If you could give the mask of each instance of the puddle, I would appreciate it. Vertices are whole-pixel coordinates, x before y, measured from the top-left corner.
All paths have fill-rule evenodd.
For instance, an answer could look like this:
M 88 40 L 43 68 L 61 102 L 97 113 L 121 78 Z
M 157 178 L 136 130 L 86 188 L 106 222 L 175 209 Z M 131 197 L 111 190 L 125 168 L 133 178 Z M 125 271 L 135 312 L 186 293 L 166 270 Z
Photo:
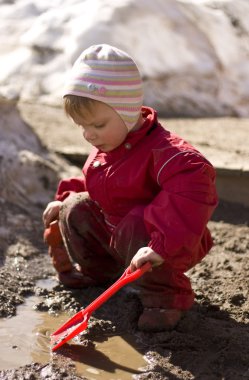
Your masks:
M 15 317 L 0 320 L 0 370 L 12 369 L 29 364 L 32 362 L 38 362 L 44 364 L 49 362 L 54 354 L 51 353 L 50 346 L 50 334 L 69 319 L 69 314 L 62 314 L 55 316 L 33 310 L 33 305 L 39 301 L 39 297 L 33 296 L 28 298 L 24 304 L 19 306 Z M 96 342 L 94 347 L 87 347 L 77 344 L 65 344 L 61 350 L 63 355 L 73 360 L 78 374 L 86 377 L 90 380 L 127 380 L 132 379 L 133 374 L 140 373 L 139 368 L 144 367 L 146 363 L 141 354 L 137 351 L 134 337 L 128 336 L 114 336 L 107 338 L 102 342 Z M 51 288 L 55 285 L 49 280 L 42 280 L 37 285 L 41 287 Z

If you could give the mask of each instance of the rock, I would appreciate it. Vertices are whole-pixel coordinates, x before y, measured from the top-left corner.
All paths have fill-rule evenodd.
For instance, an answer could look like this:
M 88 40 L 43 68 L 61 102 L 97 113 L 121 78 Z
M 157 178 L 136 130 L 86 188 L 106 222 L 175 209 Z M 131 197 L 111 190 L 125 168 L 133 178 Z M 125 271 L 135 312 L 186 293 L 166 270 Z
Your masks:
M 37 207 L 43 207 L 50 201 L 54 199 L 54 192 L 60 179 L 72 175 L 80 175 L 80 170 L 66 163 L 66 161 L 51 153 L 44 147 L 31 127 L 22 120 L 16 102 L 9 102 L 3 99 L 0 102 L 0 167 L 0 199 L 7 201 L 29 210 L 32 206 Z
M 23 100 L 38 100 L 43 103 L 60 104 L 63 85 L 67 71 L 81 51 L 90 45 L 103 42 L 115 45 L 132 55 L 140 68 L 144 80 L 145 104 L 153 106 L 164 116 L 249 116 L 249 67 L 247 63 L 249 54 L 248 40 L 249 34 L 248 14 L 249 4 L 247 0 L 201 0 L 155 0 L 151 2 L 147 0 L 84 0 L 66 1 L 34 3 L 30 0 L 17 0 L 8 4 L 4 3 L 0 5 L 2 20 L 0 31 L 4 42 L 0 56 L 0 92 L 9 99 L 19 96 Z

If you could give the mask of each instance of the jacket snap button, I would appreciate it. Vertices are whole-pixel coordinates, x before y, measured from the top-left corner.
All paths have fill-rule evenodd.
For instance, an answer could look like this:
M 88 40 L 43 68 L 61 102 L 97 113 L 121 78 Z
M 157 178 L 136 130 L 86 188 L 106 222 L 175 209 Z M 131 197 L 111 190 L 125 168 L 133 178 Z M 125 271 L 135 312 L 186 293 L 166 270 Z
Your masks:
M 98 167 L 102 164 L 101 163 L 100 161 L 96 161 L 93 163 L 93 167 L 97 168 Z
M 125 146 L 125 148 L 129 150 L 130 148 L 131 150 L 131 146 L 132 147 L 130 143 L 126 143 Z

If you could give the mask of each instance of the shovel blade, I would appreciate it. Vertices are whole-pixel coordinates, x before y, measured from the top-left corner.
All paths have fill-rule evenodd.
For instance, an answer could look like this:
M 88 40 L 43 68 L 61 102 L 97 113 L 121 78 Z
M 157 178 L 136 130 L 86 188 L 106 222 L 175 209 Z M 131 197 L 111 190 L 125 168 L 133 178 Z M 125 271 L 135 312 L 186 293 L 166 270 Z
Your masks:
M 67 328 L 63 330 L 59 330 L 51 335 L 51 341 L 52 351 L 56 351 L 57 349 L 83 331 L 87 328 L 89 316 L 87 314 L 82 322 L 82 320 Z

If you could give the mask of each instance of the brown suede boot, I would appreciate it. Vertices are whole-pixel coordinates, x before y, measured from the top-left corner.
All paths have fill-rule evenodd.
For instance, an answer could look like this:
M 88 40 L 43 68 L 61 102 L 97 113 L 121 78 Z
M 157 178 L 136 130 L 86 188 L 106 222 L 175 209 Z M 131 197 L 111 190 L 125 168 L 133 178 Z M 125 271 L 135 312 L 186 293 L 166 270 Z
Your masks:
M 140 316 L 138 322 L 138 329 L 142 331 L 151 332 L 157 332 L 168 331 L 174 329 L 183 316 L 183 312 L 181 310 L 175 309 L 150 308 L 149 308 L 145 308 L 143 312 Z
M 57 219 L 51 223 L 49 227 L 45 229 L 44 236 L 44 241 L 49 245 L 48 252 L 52 259 L 52 262 L 54 267 L 58 273 L 58 278 L 61 283 L 66 286 L 72 288 L 80 288 L 85 287 L 92 286 L 96 285 L 96 282 L 87 276 L 82 273 L 81 268 L 74 266 L 70 260 L 66 250 L 64 246 Z

